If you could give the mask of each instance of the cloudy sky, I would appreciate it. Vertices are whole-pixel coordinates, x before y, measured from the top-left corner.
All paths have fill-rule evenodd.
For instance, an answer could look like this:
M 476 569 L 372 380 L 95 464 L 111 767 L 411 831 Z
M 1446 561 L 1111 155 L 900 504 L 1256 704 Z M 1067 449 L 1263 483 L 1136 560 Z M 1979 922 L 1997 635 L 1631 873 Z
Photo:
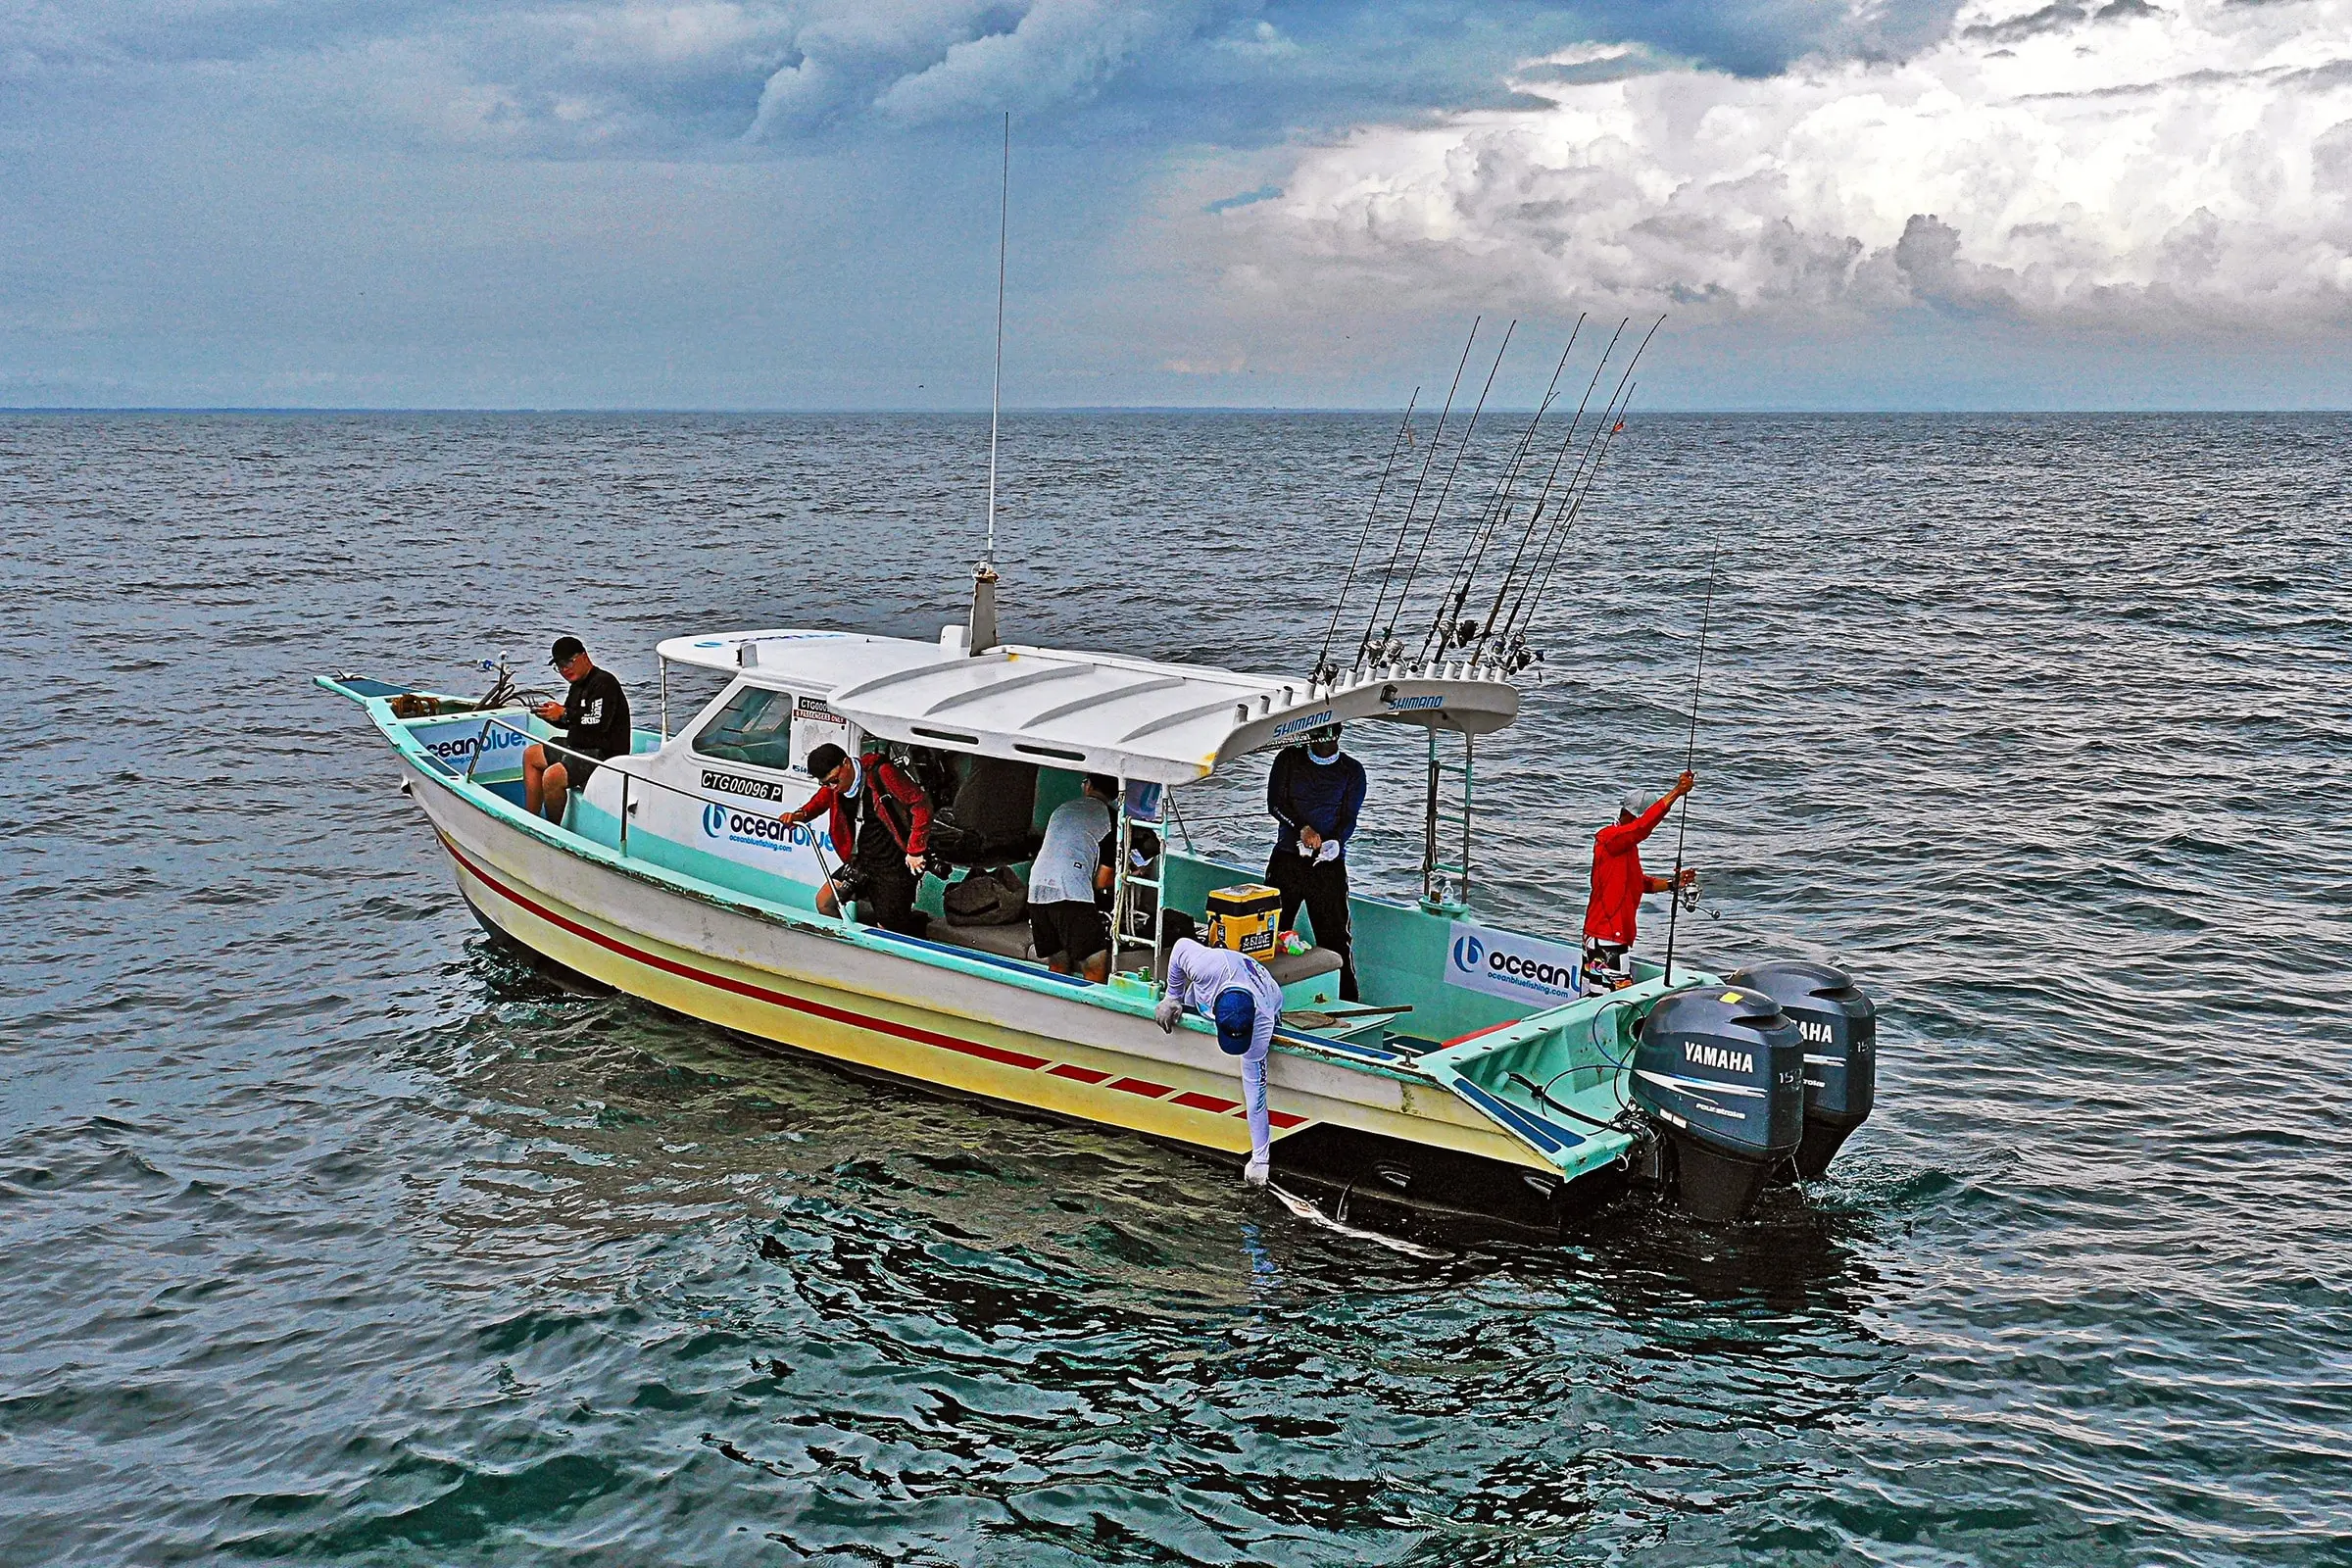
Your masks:
M 1575 317 L 1669 318 L 1642 377 L 1648 408 L 2352 407 L 2352 0 L 0 0 L 0 404 L 831 408 L 985 406 L 993 301 L 1000 123 L 1014 117 L 1006 401 L 1016 405 L 1386 406 L 1447 372 L 1472 314 L 1521 321 L 1534 382 Z

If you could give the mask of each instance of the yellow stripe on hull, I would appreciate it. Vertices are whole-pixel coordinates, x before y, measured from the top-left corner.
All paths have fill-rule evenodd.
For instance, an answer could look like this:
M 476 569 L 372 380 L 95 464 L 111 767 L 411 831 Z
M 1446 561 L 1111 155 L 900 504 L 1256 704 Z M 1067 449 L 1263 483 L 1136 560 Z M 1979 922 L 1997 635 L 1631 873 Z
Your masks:
M 1248 1125 L 1237 1110 L 1215 1111 L 1175 1102 L 1187 1092 L 1237 1104 L 1242 1092 L 1238 1073 L 1209 1073 L 1176 1062 L 1137 1057 L 718 958 L 618 927 L 534 889 L 522 898 L 481 875 L 452 843 L 456 873 L 466 898 L 503 931 L 527 947 L 584 975 L 676 1012 L 760 1038 L 900 1077 L 1236 1155 L 1249 1151 Z M 1465 1125 L 1466 1111 L 1442 1088 L 1406 1084 L 1399 1111 L 1320 1096 L 1283 1092 L 1274 1108 L 1292 1127 L 1276 1129 L 1276 1139 L 1322 1121 L 1549 1172 L 1532 1152 L 1487 1125 Z M 1168 1094 L 1156 1097 L 1110 1087 L 1121 1079 L 1166 1086 Z M 950 1038 L 969 1048 L 961 1051 L 894 1033 L 894 1029 Z M 1100 1077 L 1099 1083 L 1054 1072 L 1058 1065 Z M 1039 1065 L 991 1058 L 998 1053 L 1036 1059 Z M 1418 1113 L 1425 1102 L 1437 1114 Z

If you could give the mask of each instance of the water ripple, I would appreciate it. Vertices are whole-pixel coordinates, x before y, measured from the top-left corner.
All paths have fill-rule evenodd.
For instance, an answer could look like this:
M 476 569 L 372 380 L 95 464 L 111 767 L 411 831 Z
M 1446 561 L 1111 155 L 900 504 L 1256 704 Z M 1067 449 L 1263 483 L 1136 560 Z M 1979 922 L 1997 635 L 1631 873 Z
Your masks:
M 0 1562 L 1207 1563 L 2340 1563 L 2352 1521 L 2352 1257 L 2338 1222 L 2352 1065 L 2352 833 L 2335 796 L 2348 763 L 2344 418 L 1650 418 L 1639 423 L 1544 623 L 1546 684 L 1488 749 L 1484 902 L 1502 919 L 1559 928 L 1592 826 L 1627 781 L 1660 782 L 1679 762 L 1697 601 L 1718 527 L 1725 545 L 1690 840 L 1719 914 L 1685 931 L 1709 960 L 1795 951 L 1850 963 L 1884 1002 L 1883 1104 L 1828 1182 L 1723 1232 L 1625 1203 L 1546 1249 L 1469 1247 L 1415 1260 L 1302 1227 L 1180 1152 L 862 1081 L 552 978 L 483 945 L 387 766 L 307 674 L 346 666 L 464 684 L 468 662 L 579 630 L 654 710 L 650 644 L 683 625 L 820 619 L 919 636 L 958 612 L 985 424 L 961 417 L 0 417 L 0 610 L 26 764 L 7 775 L 0 1215 L 10 1262 L 0 1294 Z M 1019 416 L 1005 442 L 1006 621 L 1043 639 L 1250 664 L 1308 662 L 1389 431 L 1381 417 Z M 1200 791 L 1195 831 L 1245 856 L 1263 843 L 1255 784 Z M 1359 881 L 1410 888 L 1419 848 L 1399 823 L 1361 843 Z M 1357 737 L 1384 800 L 1410 793 L 1410 747 Z

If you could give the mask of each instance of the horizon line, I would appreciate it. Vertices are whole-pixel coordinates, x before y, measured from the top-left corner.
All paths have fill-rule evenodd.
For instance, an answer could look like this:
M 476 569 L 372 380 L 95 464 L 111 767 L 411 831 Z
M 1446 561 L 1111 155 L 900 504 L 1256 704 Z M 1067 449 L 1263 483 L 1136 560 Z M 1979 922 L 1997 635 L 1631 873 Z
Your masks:
M 42 415 L 440 416 L 900 416 L 973 418 L 988 416 L 987 408 L 873 405 L 809 406 L 445 405 L 100 404 L 0 404 L 0 416 Z M 2338 415 L 2352 413 L 2352 403 L 2289 406 L 2192 404 L 2133 407 L 1949 405 L 1927 407 L 1765 405 L 1638 410 L 1633 417 L 1816 416 L 2158 416 L 2183 415 Z M 1188 415 L 1395 416 L 1398 405 L 1078 404 L 1006 407 L 1005 415 Z M 1496 413 L 1533 413 L 1536 405 L 1495 404 Z

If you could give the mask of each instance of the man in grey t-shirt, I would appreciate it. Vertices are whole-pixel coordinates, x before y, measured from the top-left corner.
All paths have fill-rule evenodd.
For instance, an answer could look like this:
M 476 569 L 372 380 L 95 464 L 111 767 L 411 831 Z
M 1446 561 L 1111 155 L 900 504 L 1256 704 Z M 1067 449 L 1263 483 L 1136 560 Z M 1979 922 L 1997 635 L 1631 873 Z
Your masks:
M 1094 896 L 1101 842 L 1112 827 L 1110 803 L 1119 793 L 1116 779 L 1091 773 L 1084 778 L 1079 795 L 1054 809 L 1029 874 L 1028 903 L 1034 951 L 1056 973 L 1082 973 L 1090 982 L 1102 983 L 1108 971 L 1108 927 Z

